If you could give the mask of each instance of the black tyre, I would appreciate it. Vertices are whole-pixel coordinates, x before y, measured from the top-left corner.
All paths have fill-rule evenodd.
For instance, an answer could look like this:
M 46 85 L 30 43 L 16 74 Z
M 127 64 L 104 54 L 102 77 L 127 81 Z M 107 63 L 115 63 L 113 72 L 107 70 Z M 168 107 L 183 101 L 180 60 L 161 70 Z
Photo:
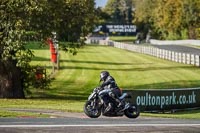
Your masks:
M 129 118 L 137 118 L 140 114 L 139 107 L 138 109 L 137 105 L 129 105 L 131 106 L 124 111 L 125 116 L 127 116 Z
M 101 114 L 101 109 L 93 109 L 93 106 L 91 105 L 91 101 L 86 101 L 86 102 L 84 106 L 84 112 L 88 117 L 93 118 L 98 118 Z

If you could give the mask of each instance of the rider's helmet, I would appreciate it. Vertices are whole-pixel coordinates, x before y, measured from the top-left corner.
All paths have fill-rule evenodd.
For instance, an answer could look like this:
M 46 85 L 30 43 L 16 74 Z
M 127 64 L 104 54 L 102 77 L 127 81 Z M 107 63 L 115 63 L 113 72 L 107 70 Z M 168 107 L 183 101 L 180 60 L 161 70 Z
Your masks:
M 100 81 L 105 81 L 108 76 L 110 76 L 110 75 L 108 71 L 102 71 L 100 74 Z

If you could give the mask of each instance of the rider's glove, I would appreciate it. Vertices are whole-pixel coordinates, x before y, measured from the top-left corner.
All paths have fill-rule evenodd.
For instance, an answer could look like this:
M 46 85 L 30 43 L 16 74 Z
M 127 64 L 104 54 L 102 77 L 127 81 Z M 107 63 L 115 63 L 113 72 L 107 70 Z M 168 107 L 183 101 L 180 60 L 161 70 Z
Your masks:
M 94 92 L 97 92 L 103 90 L 101 87 L 96 87 L 94 90 Z

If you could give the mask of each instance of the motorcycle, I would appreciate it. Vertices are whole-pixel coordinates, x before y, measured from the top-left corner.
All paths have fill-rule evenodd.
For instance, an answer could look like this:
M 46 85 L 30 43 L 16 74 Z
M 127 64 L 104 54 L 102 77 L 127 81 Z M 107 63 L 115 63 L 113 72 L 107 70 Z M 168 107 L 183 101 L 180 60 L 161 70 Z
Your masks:
M 100 94 L 102 90 L 100 87 L 96 87 L 98 88 L 94 88 L 93 92 L 89 95 L 88 99 L 85 104 L 84 107 L 84 112 L 88 117 L 93 118 L 98 118 L 101 114 L 105 116 L 113 117 L 122 116 L 124 115 L 129 118 L 137 118 L 140 114 L 139 108 L 138 108 L 136 104 L 131 104 L 127 99 L 132 97 L 126 93 L 122 93 L 122 94 L 119 98 L 123 106 L 119 108 L 113 100 L 108 94 L 106 97 L 110 104 L 111 102 L 111 109 L 108 111 L 106 111 L 106 107 L 108 106 L 105 102 L 100 95 Z

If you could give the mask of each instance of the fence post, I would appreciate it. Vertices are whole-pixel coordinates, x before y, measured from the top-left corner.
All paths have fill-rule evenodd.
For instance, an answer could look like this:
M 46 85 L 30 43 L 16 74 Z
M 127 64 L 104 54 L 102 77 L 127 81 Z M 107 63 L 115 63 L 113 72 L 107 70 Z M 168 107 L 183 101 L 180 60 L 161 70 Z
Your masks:
M 154 48 L 153 49 L 153 55 L 156 56 L 156 50 L 158 49 Z
M 155 48 L 155 56 L 158 57 L 158 48 Z
M 197 54 L 198 62 L 197 66 L 200 67 L 200 56 L 198 55 Z
M 159 52 L 159 58 L 162 58 L 162 49 L 160 49 Z
M 178 53 L 179 57 L 179 63 L 182 63 L 182 53 Z
M 178 59 L 177 55 L 177 52 L 175 52 L 175 61 L 176 63 Z
M 195 65 L 195 58 L 194 54 L 191 54 L 191 64 L 194 65 Z
M 165 50 L 163 48 L 162 53 L 162 54 L 161 58 L 164 59 L 165 54 Z
M 172 51 L 169 51 L 169 60 L 172 60 Z
M 169 52 L 167 49 L 165 52 L 165 59 L 168 60 L 168 56 Z
M 187 54 L 187 64 L 190 64 L 191 60 L 190 58 L 190 54 Z
M 186 54 L 184 52 L 182 55 L 182 63 L 186 64 Z
M 174 61 L 174 51 L 172 51 L 171 56 L 172 54 L 171 61 Z

